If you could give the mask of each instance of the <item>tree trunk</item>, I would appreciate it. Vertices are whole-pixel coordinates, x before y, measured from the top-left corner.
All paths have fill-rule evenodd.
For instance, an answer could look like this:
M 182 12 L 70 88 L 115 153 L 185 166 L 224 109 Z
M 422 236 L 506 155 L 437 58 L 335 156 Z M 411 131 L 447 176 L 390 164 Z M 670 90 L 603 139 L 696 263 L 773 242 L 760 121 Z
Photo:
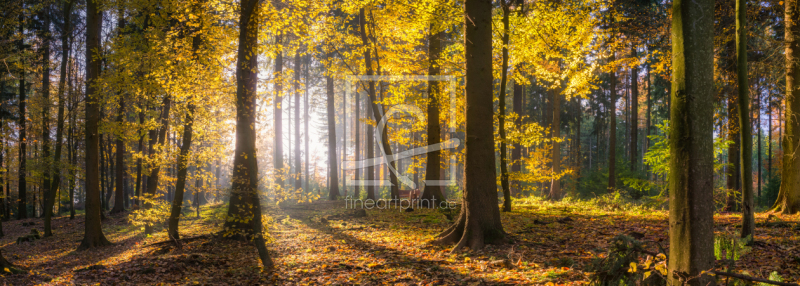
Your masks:
M 741 171 L 739 151 L 740 145 L 740 140 L 738 124 L 738 107 L 735 101 L 734 91 L 728 90 L 728 97 L 727 101 L 728 111 L 728 140 L 734 142 L 728 146 L 728 163 L 729 165 L 727 173 L 727 186 L 728 192 L 725 210 L 730 212 L 737 211 L 737 203 L 736 194 L 739 193 L 741 180 L 740 182 L 739 178 Z
M 98 128 L 100 117 L 99 91 L 95 86 L 95 81 L 100 79 L 100 68 L 101 60 L 93 54 L 100 49 L 102 21 L 102 12 L 98 9 L 96 1 L 87 1 L 86 6 L 86 87 L 85 87 L 87 98 L 85 106 L 85 185 L 86 198 L 85 205 L 85 232 L 84 237 L 78 249 L 79 251 L 111 244 L 103 234 L 101 224 L 101 204 L 99 179 L 99 132 Z
M 508 60 L 509 28 L 509 16 L 510 10 L 508 5 L 502 0 L 501 5 L 503 11 L 502 52 L 501 76 L 500 87 L 500 92 L 498 96 L 498 131 L 500 138 L 499 146 L 501 181 L 501 186 L 504 198 L 503 209 L 504 212 L 510 212 L 512 208 L 511 203 L 511 198 L 507 166 L 508 164 L 506 150 L 505 115 L 506 117 L 505 107 L 507 83 Z
M 749 90 L 747 64 L 746 11 L 746 4 L 745 0 L 736 0 L 736 44 L 737 66 L 738 99 L 739 111 L 739 121 L 741 144 L 740 152 L 742 189 L 742 224 L 741 237 L 753 236 L 755 227 L 754 218 L 753 190 L 752 173 L 752 137 L 749 106 L 750 102 L 748 92 Z
M 423 191 L 420 197 L 420 204 L 424 207 L 435 208 L 437 205 L 436 201 L 443 201 L 444 198 L 440 184 L 433 184 L 432 182 L 440 180 L 441 156 L 440 150 L 426 152 L 425 178 L 425 182 Z M 441 143 L 440 134 L 440 119 L 439 100 L 441 96 L 441 87 L 438 80 L 428 80 L 427 123 L 427 145 L 429 146 Z M 441 40 L 444 33 L 438 29 L 442 29 L 434 23 L 429 24 L 428 46 L 428 54 L 429 58 L 428 75 L 433 76 L 439 75 L 441 70 L 439 62 L 441 58 Z
M 630 108 L 631 106 L 630 123 L 630 168 L 633 172 L 637 170 L 638 160 L 638 107 L 639 96 L 638 83 L 638 64 L 635 64 L 631 69 L 631 101 Z M 636 47 L 633 47 L 631 52 L 633 57 L 638 61 Z
M 168 222 L 168 236 L 173 239 L 180 239 L 180 235 L 178 229 L 184 196 L 184 192 L 186 183 L 187 171 L 189 164 L 189 151 L 191 150 L 193 131 L 193 127 L 195 107 L 194 98 L 191 92 L 187 100 L 187 110 L 185 116 L 182 142 L 180 148 L 180 152 L 177 160 L 177 172 L 175 190 L 172 198 L 171 210 Z M 192 56 L 195 61 L 199 61 L 197 53 L 202 42 L 200 33 L 196 33 L 192 38 Z M 203 14 L 202 7 L 203 3 L 199 3 L 192 7 L 195 13 Z M 199 204 L 199 199 L 195 197 L 195 201 Z
M 518 132 L 521 131 L 524 101 L 523 90 L 523 86 L 521 83 L 514 81 L 513 102 L 513 109 L 517 116 L 514 126 Z M 520 144 L 517 142 L 513 144 L 513 148 L 511 156 L 512 163 L 511 164 L 511 172 L 517 173 L 521 172 L 521 166 L 522 148 Z M 522 189 L 518 180 L 512 180 L 510 184 L 511 195 L 520 195 Z
M 674 0 L 672 12 L 672 89 L 671 118 L 669 139 L 670 151 L 669 199 L 669 233 L 670 241 L 667 283 L 671 285 L 715 285 L 715 278 L 702 272 L 713 268 L 715 259 L 713 249 L 714 228 L 713 213 L 713 113 L 708 111 L 713 109 L 713 36 L 714 2 L 710 0 L 688 1 Z
M 241 2 L 239 46 L 237 53 L 237 60 L 236 79 L 237 83 L 236 102 L 237 110 L 236 119 L 236 138 L 230 202 L 227 214 L 228 218 L 223 228 L 224 235 L 228 237 L 240 238 L 259 237 L 262 233 L 256 233 L 255 227 L 260 226 L 261 208 L 259 197 L 257 191 L 258 179 L 257 160 L 255 142 L 257 133 L 251 128 L 255 123 L 257 81 L 258 83 L 257 57 L 251 56 L 256 52 L 258 43 L 258 34 L 257 27 L 260 17 L 258 0 L 247 0 Z M 254 225 L 254 220 L 259 220 L 258 225 Z
M 262 217 L 260 201 L 257 191 L 258 181 L 258 173 L 256 147 L 256 131 L 252 128 L 256 120 L 256 106 L 258 75 L 258 63 L 255 54 L 258 48 L 258 23 L 261 18 L 259 6 L 260 0 L 245 0 L 240 2 L 239 32 L 239 44 L 237 55 L 236 80 L 237 84 L 236 101 L 237 110 L 236 123 L 236 138 L 233 168 L 231 197 L 227 215 L 228 219 L 223 227 L 225 236 L 233 238 L 246 238 L 253 237 L 260 258 L 265 269 L 271 269 L 274 265 L 267 251 L 262 231 Z
M 282 74 L 283 68 L 283 55 L 281 51 L 278 52 L 275 59 L 275 65 L 274 70 L 276 79 L 274 84 L 275 94 L 274 98 L 275 100 L 273 112 L 274 118 L 274 125 L 275 133 L 274 144 L 273 165 L 275 177 L 275 183 L 277 188 L 284 188 L 284 177 L 286 173 L 284 169 L 283 146 L 283 122 L 282 118 L 283 108 L 282 104 L 283 100 L 282 92 L 283 82 Z M 279 34 L 276 38 L 276 44 L 281 44 L 283 37 Z
M 489 120 L 493 115 L 493 91 L 491 31 L 492 3 L 488 0 L 466 0 L 464 5 L 466 76 L 466 128 L 465 181 L 463 203 L 459 216 L 455 223 L 437 237 L 437 243 L 459 243 L 452 249 L 453 253 L 466 245 L 475 251 L 483 248 L 485 244 L 502 243 L 506 241 L 506 234 L 502 226 L 497 199 L 497 187 L 494 150 L 493 120 Z
M 785 125 L 781 139 L 782 155 L 781 184 L 777 200 L 770 211 L 785 214 L 795 214 L 800 212 L 800 154 L 796 154 L 800 145 L 800 136 L 796 133 L 800 132 L 800 84 L 800 66 L 797 62 L 797 52 L 800 52 L 800 42 L 798 42 L 800 35 L 800 12 L 798 8 L 798 0 L 789 0 L 785 2 L 786 76 L 786 99 L 784 115 Z
M 295 140 L 294 144 L 295 150 L 294 163 L 294 177 L 295 183 L 294 185 L 295 191 L 302 188 L 302 171 L 300 144 L 301 139 L 300 128 L 300 75 L 302 67 L 301 59 L 299 51 L 296 50 L 294 60 L 294 101 L 295 99 L 294 122 Z
M 761 127 L 761 94 L 758 88 L 756 88 L 757 92 L 756 95 L 757 99 L 756 101 L 757 103 L 755 108 L 756 114 L 756 122 L 757 144 L 757 185 L 756 183 L 757 189 L 756 193 L 759 198 L 761 197 L 762 177 L 762 145 L 761 138 L 762 140 Z
M 329 180 L 329 194 L 328 196 L 329 200 L 336 200 L 339 196 L 339 183 L 338 170 L 336 162 L 336 126 L 335 113 L 334 82 L 330 74 L 326 78 L 326 93 L 327 99 L 326 103 L 327 111 L 328 135 L 328 158 L 329 172 L 328 176 Z
M 308 126 L 309 120 L 309 102 L 308 89 L 310 85 L 309 82 L 309 55 L 304 56 L 304 97 L 304 120 L 303 118 L 304 126 L 304 172 L 303 189 L 309 192 L 309 153 L 310 155 L 309 146 L 309 130 Z
M 42 144 L 42 157 L 43 169 L 42 176 L 43 181 L 41 186 L 44 196 L 43 212 L 45 217 L 44 224 L 45 236 L 52 236 L 51 225 L 50 225 L 55 196 L 55 189 L 51 189 L 51 182 L 53 166 L 50 151 L 50 106 L 51 102 L 50 93 L 50 38 L 49 34 L 50 26 L 49 8 L 46 5 L 41 14 L 43 19 L 44 25 L 41 29 L 43 67 L 42 74 L 42 88 L 41 92 L 43 101 L 42 116 L 42 136 L 41 140 Z
M 24 63 L 24 58 L 21 58 L 21 64 L 19 82 L 19 117 L 18 121 L 19 135 L 19 149 L 18 188 L 18 200 L 17 219 L 27 219 L 27 176 L 26 165 L 27 167 L 26 156 L 27 139 L 26 130 L 26 87 Z M 18 51 L 24 51 L 24 37 L 21 36 L 24 34 L 23 26 L 24 20 L 23 12 L 19 14 L 19 33 L 21 37 L 18 43 Z
M 125 166 L 124 162 L 125 144 L 121 135 L 118 135 L 116 142 L 116 158 L 115 193 L 114 206 L 111 212 L 113 214 L 120 213 L 125 211 L 124 204 L 124 180 Z M 118 115 L 116 120 L 119 126 L 122 127 L 125 113 L 125 103 L 123 95 L 119 93 L 119 108 Z
M 552 128 L 551 139 L 555 139 L 552 142 L 551 159 L 552 167 L 551 172 L 552 174 L 550 192 L 548 196 L 551 200 L 557 200 L 562 197 L 560 179 L 555 178 L 561 171 L 561 149 L 560 142 L 556 141 L 556 140 L 560 139 L 561 129 L 560 131 L 561 121 L 560 117 L 561 113 L 561 94 L 556 90 L 552 90 L 550 91 L 552 98 L 551 111 L 552 117 Z
M 616 67 L 613 67 L 613 71 L 609 73 L 610 78 L 609 87 L 610 93 L 609 116 L 609 123 L 608 168 L 608 192 L 613 192 L 616 188 L 615 166 L 616 160 L 616 107 L 617 98 L 616 93 L 616 75 L 615 73 Z M 615 61 L 615 53 L 612 51 L 610 62 Z

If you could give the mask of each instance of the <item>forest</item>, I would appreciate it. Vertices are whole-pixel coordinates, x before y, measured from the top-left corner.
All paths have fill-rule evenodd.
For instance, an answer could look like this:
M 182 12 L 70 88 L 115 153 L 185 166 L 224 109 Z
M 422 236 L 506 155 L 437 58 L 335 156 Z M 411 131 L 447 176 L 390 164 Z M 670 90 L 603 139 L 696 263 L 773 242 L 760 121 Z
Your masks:
M 800 282 L 800 97 L 800 23 L 800 0 L 0 0 L 0 285 L 734 285 L 796 285 Z

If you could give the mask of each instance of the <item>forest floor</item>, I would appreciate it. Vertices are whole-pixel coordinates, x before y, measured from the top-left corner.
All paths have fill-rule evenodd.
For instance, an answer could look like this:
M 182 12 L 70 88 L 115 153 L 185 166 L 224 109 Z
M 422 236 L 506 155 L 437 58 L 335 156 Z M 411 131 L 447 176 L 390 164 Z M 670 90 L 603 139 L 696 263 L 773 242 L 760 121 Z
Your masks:
M 368 210 L 365 217 L 359 217 L 339 201 L 266 208 L 273 220 L 270 232 L 273 239 L 269 246 L 276 268 L 272 273 L 262 273 L 256 250 L 251 243 L 217 239 L 212 234 L 221 228 L 221 205 L 206 207 L 198 219 L 192 211 L 181 220 L 181 234 L 184 239 L 179 247 L 168 241 L 164 230 L 147 237 L 141 229 L 130 224 L 126 214 L 110 217 L 103 222 L 105 236 L 115 245 L 81 252 L 75 251 L 83 236 L 83 216 L 54 218 L 54 236 L 16 245 L 16 238 L 27 235 L 33 227 L 42 232 L 42 219 L 14 220 L 2 223 L 6 236 L 0 240 L 0 249 L 7 260 L 26 271 L 20 274 L 0 274 L 0 285 L 35 285 L 95 284 L 108 285 L 144 284 L 217 285 L 438 285 L 586 284 L 589 280 L 588 266 L 593 259 L 606 255 L 610 239 L 622 233 L 638 238 L 649 252 L 659 252 L 659 246 L 668 247 L 668 219 L 665 211 L 625 210 L 606 210 L 584 204 L 539 202 L 515 206 L 514 212 L 501 214 L 504 226 L 514 242 L 503 245 L 490 245 L 479 251 L 466 250 L 450 255 L 451 246 L 433 246 L 427 243 L 448 225 L 449 221 L 441 211 L 422 209 L 406 212 L 399 209 Z M 750 275 L 764 278 L 776 270 L 786 282 L 800 282 L 800 216 L 769 217 L 765 214 L 757 214 L 756 245 L 735 264 L 736 271 L 747 270 Z M 714 231 L 719 235 L 735 235 L 741 216 L 733 214 L 716 214 Z M 513 265 L 494 264 L 490 262 L 509 258 Z M 32 221 L 34 226 L 21 226 Z

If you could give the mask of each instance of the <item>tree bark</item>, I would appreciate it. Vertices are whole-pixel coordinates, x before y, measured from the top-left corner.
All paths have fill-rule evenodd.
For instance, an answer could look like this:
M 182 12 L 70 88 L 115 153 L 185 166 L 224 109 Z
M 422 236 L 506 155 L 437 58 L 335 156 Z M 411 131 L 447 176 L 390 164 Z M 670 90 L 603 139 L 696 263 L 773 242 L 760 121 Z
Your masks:
M 786 76 L 786 99 L 784 115 L 785 125 L 781 139 L 782 159 L 781 184 L 777 200 L 771 208 L 771 212 L 786 214 L 795 214 L 800 212 L 800 155 L 797 150 L 800 145 L 800 118 L 800 72 L 800 66 L 797 62 L 798 52 L 800 52 L 800 11 L 798 11 L 798 0 L 789 0 L 785 2 Z
M 24 58 L 21 58 L 21 64 L 19 82 L 19 101 L 18 105 L 19 111 L 19 117 L 18 121 L 19 129 L 19 148 L 18 188 L 18 200 L 17 219 L 27 219 L 27 173 L 26 169 L 27 163 L 26 149 L 27 145 L 26 124 L 26 87 L 24 63 Z M 19 33 L 21 38 L 18 42 L 18 51 L 24 51 L 24 37 L 22 37 L 24 33 L 24 13 L 20 13 L 19 18 Z
M 428 182 L 433 181 L 440 180 L 441 154 L 440 150 L 426 152 L 425 179 L 425 183 L 423 191 L 420 197 L 420 202 L 423 207 L 435 208 L 437 205 L 436 201 L 443 201 L 444 197 L 442 191 L 442 187 L 438 185 L 429 185 Z M 438 80 L 428 80 L 427 123 L 426 127 L 427 137 L 427 146 L 441 143 L 440 134 L 440 118 L 439 101 L 441 94 L 441 87 Z M 441 40 L 444 34 L 434 22 L 429 25 L 428 46 L 428 54 L 429 58 L 428 75 L 433 76 L 439 75 L 441 71 L 440 65 L 438 61 L 441 59 Z
M 329 172 L 328 176 L 329 180 L 329 194 L 328 196 L 329 200 L 335 200 L 340 196 L 338 170 L 336 162 L 336 128 L 335 111 L 334 84 L 333 79 L 329 74 L 326 78 L 326 93 L 327 99 L 326 103 L 327 111 L 328 135 L 328 158 Z
M 715 278 L 701 272 L 714 268 L 713 238 L 714 234 L 713 210 L 713 114 L 708 110 L 713 110 L 713 38 L 714 1 L 708 0 L 690 1 L 674 0 L 672 11 L 672 59 L 671 118 L 669 140 L 670 149 L 669 202 L 670 245 L 668 266 L 667 283 L 671 285 L 715 285 Z
M 638 84 L 638 59 L 636 47 L 633 47 L 631 52 L 633 57 L 636 59 L 637 63 L 631 67 L 631 98 L 630 131 L 630 167 L 632 171 L 636 171 L 638 163 L 638 107 L 639 95 Z
M 523 85 L 515 80 L 514 84 L 513 99 L 513 109 L 517 116 L 516 120 L 514 125 L 518 132 L 522 130 L 522 121 L 524 100 L 523 91 Z M 513 146 L 511 157 L 512 162 L 511 165 L 511 172 L 517 173 L 521 172 L 521 167 L 522 147 L 517 141 Z M 510 190 L 512 195 L 519 195 L 522 189 L 518 180 L 512 180 L 510 183 Z
M 616 165 L 616 103 L 617 99 L 616 92 L 616 67 L 612 67 L 613 71 L 609 73 L 610 78 L 609 85 L 610 94 L 609 115 L 609 143 L 608 148 L 609 152 L 608 159 L 608 186 L 607 188 L 608 192 L 613 192 L 616 188 L 615 163 Z M 613 51 L 612 53 L 610 61 L 615 61 L 615 54 Z
M 300 121 L 300 75 L 302 67 L 300 52 L 296 50 L 294 60 L 294 97 L 295 103 L 294 122 L 295 140 L 294 144 L 295 150 L 294 163 L 294 176 L 295 184 L 294 186 L 295 190 L 302 189 L 302 164 L 300 146 L 301 146 Z
M 53 166 L 50 151 L 50 106 L 51 102 L 50 93 L 50 38 L 49 33 L 50 28 L 49 5 L 42 9 L 41 15 L 44 24 L 41 29 L 42 49 L 42 88 L 41 92 L 42 96 L 42 127 L 41 140 L 43 164 L 42 181 L 41 187 L 43 191 L 44 197 L 43 211 L 45 216 L 44 223 L 45 236 L 52 236 L 51 223 L 52 210 L 55 198 L 55 190 L 51 188 L 51 182 Z
M 282 51 L 278 51 L 275 60 L 275 66 L 274 70 L 275 74 L 275 81 L 274 86 L 275 92 L 274 101 L 275 101 L 273 110 L 275 134 L 274 143 L 273 165 L 275 177 L 275 183 L 277 188 L 284 188 L 284 177 L 286 173 L 284 169 L 283 146 L 283 105 L 282 107 L 283 98 L 282 94 L 283 88 L 283 56 Z M 279 34 L 276 38 L 276 43 L 281 45 L 283 37 Z
M 728 140 L 734 142 L 728 146 L 728 162 L 729 166 L 727 172 L 727 186 L 728 192 L 725 210 L 731 212 L 737 210 L 737 203 L 736 194 L 739 193 L 741 181 L 739 179 L 741 171 L 739 151 L 740 145 L 738 114 L 738 107 L 735 101 L 736 99 L 733 92 L 728 89 L 727 107 L 728 105 Z
M 739 122 L 741 143 L 740 154 L 741 168 L 742 206 L 743 218 L 741 234 L 742 237 L 753 236 L 755 227 L 754 214 L 752 170 L 752 137 L 749 106 L 750 102 L 748 93 L 749 91 L 747 61 L 746 12 L 746 4 L 745 0 L 736 0 L 736 44 L 737 66 L 738 99 L 739 111 Z
M 494 150 L 493 120 L 489 120 L 493 117 L 492 59 L 491 32 L 492 4 L 490 0 L 467 0 L 464 4 L 466 79 L 466 128 L 465 181 L 463 203 L 459 216 L 455 223 L 437 237 L 437 243 L 457 243 L 453 249 L 453 253 L 466 246 L 474 250 L 482 249 L 485 244 L 502 243 L 506 241 L 506 235 L 500 219 L 500 212 L 497 202 L 497 187 Z
M 227 214 L 228 219 L 223 228 L 224 236 L 238 238 L 260 237 L 262 233 L 256 233 L 255 227 L 260 226 L 261 212 L 260 200 L 257 192 L 258 174 L 255 142 L 256 138 L 256 131 L 252 127 L 255 123 L 258 74 L 258 64 L 256 55 L 258 43 L 258 35 L 257 26 L 260 19 L 259 0 L 247 0 L 241 2 L 241 13 L 239 21 L 240 34 L 237 55 L 236 79 L 237 83 L 236 102 L 236 137 L 230 202 Z M 260 221 L 254 226 L 256 220 Z
M 506 117 L 505 107 L 507 83 L 508 62 L 509 26 L 509 17 L 510 9 L 506 1 L 502 1 L 501 6 L 503 14 L 502 23 L 503 23 L 502 40 L 502 58 L 501 71 L 500 92 L 498 96 L 498 131 L 500 138 L 499 147 L 501 180 L 501 184 L 504 200 L 502 212 L 511 212 L 511 197 L 509 185 L 509 178 L 507 167 L 507 153 L 505 126 L 505 115 Z
M 101 60 L 93 54 L 100 49 L 102 21 L 102 13 L 98 8 L 97 1 L 87 1 L 86 6 L 86 81 L 85 128 L 85 187 L 86 199 L 85 204 L 86 208 L 84 228 L 85 232 L 84 237 L 78 249 L 79 251 L 112 244 L 103 235 L 101 224 L 101 204 L 99 174 L 99 134 L 98 126 L 100 119 L 100 95 L 99 90 L 95 85 L 100 76 L 100 68 Z

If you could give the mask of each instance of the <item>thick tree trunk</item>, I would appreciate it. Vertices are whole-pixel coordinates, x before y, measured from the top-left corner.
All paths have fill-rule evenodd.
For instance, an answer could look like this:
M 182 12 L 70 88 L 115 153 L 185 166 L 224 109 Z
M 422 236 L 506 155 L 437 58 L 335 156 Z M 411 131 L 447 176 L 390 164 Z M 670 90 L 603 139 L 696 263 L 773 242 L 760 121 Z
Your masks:
M 85 235 L 77 250 L 83 250 L 112 244 L 103 235 L 101 224 L 101 204 L 99 179 L 99 132 L 98 128 L 100 117 L 99 91 L 95 86 L 95 81 L 100 78 L 100 68 L 101 60 L 93 54 L 100 49 L 100 39 L 102 24 L 102 14 L 95 1 L 88 1 L 86 5 L 86 85 L 85 89 L 87 97 L 85 107 L 85 186 L 86 197 L 85 206 Z
M 670 241 L 667 283 L 671 285 L 715 285 L 714 277 L 701 273 L 713 268 L 715 260 L 713 250 L 714 227 L 713 216 L 714 207 L 713 196 L 713 115 L 709 110 L 713 110 L 713 36 L 714 2 L 710 0 L 688 1 L 674 0 L 672 12 L 672 90 L 671 122 L 669 138 L 670 149 L 669 208 Z
M 438 184 L 429 184 L 429 182 L 441 180 L 440 174 L 441 162 L 440 158 L 441 154 L 440 150 L 426 152 L 425 179 L 424 189 L 420 198 L 421 205 L 424 207 L 434 208 L 439 204 L 435 202 L 444 200 L 441 186 Z M 439 100 L 441 96 L 441 88 L 438 80 L 429 80 L 428 84 L 427 121 L 427 146 L 441 143 L 440 134 L 440 119 Z M 439 75 L 441 70 L 439 62 L 441 58 L 441 40 L 444 33 L 438 30 L 441 28 L 432 23 L 429 26 L 428 45 L 428 54 L 429 58 L 428 75 L 433 76 Z
M 787 214 L 795 214 L 800 212 L 800 154 L 797 154 L 800 143 L 800 118 L 800 66 L 797 62 L 800 49 L 800 15 L 798 0 L 789 0 L 785 2 L 786 74 L 786 99 L 784 115 L 785 121 L 785 130 L 781 139 L 782 157 L 781 184 L 777 200 L 772 207 L 772 212 Z
M 257 248 L 259 256 L 265 269 L 273 268 L 273 263 L 267 251 L 262 231 L 262 217 L 260 200 L 257 192 L 258 180 L 258 173 L 256 147 L 256 131 L 252 128 L 256 120 L 256 106 L 258 75 L 258 65 L 256 53 L 258 48 L 258 25 L 261 18 L 259 6 L 260 0 L 245 0 L 240 2 L 239 32 L 239 44 L 237 55 L 236 80 L 237 84 L 236 101 L 237 110 L 236 119 L 236 138 L 233 167 L 231 196 L 227 215 L 228 219 L 223 227 L 225 236 L 233 238 L 253 238 Z
M 490 0 L 467 0 L 464 5 L 466 76 L 466 138 L 465 181 L 463 203 L 459 216 L 455 223 L 437 237 L 437 243 L 459 243 L 453 248 L 454 252 L 468 245 L 473 251 L 483 248 L 485 244 L 502 243 L 506 241 L 506 235 L 500 219 L 500 212 L 497 202 L 497 187 L 494 148 L 493 124 L 491 119 L 493 115 L 492 60 L 491 32 L 492 4 Z
M 738 97 L 740 137 L 741 146 L 740 150 L 741 172 L 740 177 L 742 181 L 741 185 L 742 189 L 742 224 L 741 237 L 753 236 L 755 226 L 754 217 L 754 213 L 752 171 L 752 137 L 749 106 L 750 102 L 748 94 L 749 90 L 747 64 L 746 9 L 746 4 L 745 0 L 736 0 L 736 44 L 737 66 Z
M 498 96 L 498 131 L 500 138 L 499 146 L 501 181 L 501 186 L 504 198 L 503 209 L 504 212 L 509 212 L 512 210 L 511 201 L 511 195 L 509 185 L 509 178 L 507 167 L 507 150 L 505 127 L 505 115 L 506 117 L 505 107 L 507 84 L 508 61 L 509 27 L 509 16 L 510 10 L 508 5 L 504 1 L 500 4 L 503 11 L 503 16 L 502 21 L 503 25 L 502 44 L 502 58 L 501 71 L 500 92 Z
M 237 62 L 236 77 L 237 81 L 236 104 L 237 110 L 236 119 L 236 137 L 231 196 L 227 215 L 229 219 L 226 221 L 223 229 L 225 236 L 242 238 L 262 235 L 254 230 L 254 220 L 261 220 L 261 206 L 257 191 L 258 179 L 257 161 L 255 144 L 256 136 L 255 130 L 251 128 L 255 123 L 256 101 L 258 74 L 257 57 L 253 56 L 257 49 L 258 41 L 257 25 L 260 18 L 258 0 L 247 0 L 241 2 L 239 46 L 237 53 Z
M 616 188 L 615 163 L 616 165 L 616 103 L 617 99 L 616 92 L 616 67 L 613 67 L 613 71 L 609 73 L 610 78 L 609 85 L 610 94 L 609 115 L 609 122 L 608 169 L 608 184 L 607 188 L 608 192 L 613 192 Z M 615 61 L 615 54 L 613 51 L 612 53 L 610 62 Z

